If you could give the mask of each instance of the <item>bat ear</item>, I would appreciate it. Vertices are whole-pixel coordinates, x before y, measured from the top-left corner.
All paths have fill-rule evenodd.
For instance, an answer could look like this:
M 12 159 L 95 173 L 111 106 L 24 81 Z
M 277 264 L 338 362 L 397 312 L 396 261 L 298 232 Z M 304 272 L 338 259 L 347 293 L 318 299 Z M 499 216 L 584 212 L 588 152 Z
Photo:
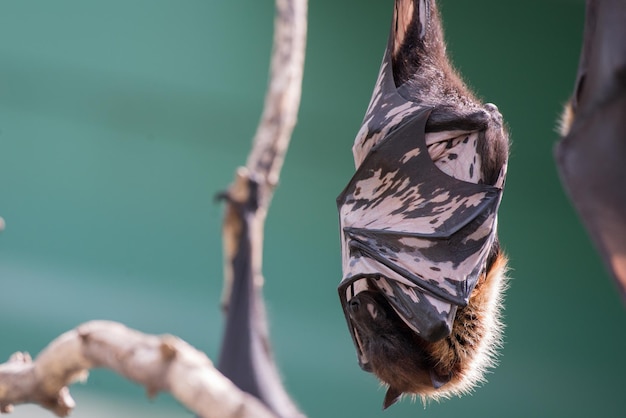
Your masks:
M 398 401 L 402 394 L 402 392 L 396 388 L 392 386 L 390 386 L 387 391 L 385 397 L 383 405 L 383 410 L 387 409 L 389 407 Z

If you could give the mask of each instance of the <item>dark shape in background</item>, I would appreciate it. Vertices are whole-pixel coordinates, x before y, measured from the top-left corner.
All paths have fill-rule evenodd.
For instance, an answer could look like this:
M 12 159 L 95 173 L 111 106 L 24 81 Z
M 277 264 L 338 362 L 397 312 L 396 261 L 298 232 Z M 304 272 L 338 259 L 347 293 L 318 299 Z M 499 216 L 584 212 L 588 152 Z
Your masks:
M 626 302 L 626 23 L 626 2 L 619 0 L 587 0 L 586 19 L 582 50 L 574 92 L 564 116 L 563 138 L 556 148 L 556 159 L 562 181 L 590 236 L 601 255 L 605 265 L 616 280 L 621 296 Z

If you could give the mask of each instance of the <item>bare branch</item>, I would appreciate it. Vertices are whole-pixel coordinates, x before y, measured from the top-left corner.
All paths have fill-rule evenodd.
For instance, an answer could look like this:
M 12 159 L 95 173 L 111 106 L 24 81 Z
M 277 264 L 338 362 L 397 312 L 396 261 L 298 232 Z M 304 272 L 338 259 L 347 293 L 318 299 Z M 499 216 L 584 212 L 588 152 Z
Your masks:
M 248 158 L 247 168 L 263 182 L 272 187 L 278 183 L 279 176 L 293 129 L 296 123 L 300 101 L 305 52 L 307 21 L 307 0 L 276 0 L 276 12 L 274 34 L 274 42 L 271 61 L 270 78 L 262 116 L 254 139 L 253 148 Z
M 13 405 L 25 403 L 36 403 L 62 417 L 68 415 L 75 405 L 67 387 L 74 382 L 86 379 L 90 368 L 107 368 L 145 387 L 149 396 L 154 396 L 160 391 L 168 391 L 190 410 L 205 418 L 244 417 L 274 417 L 261 402 L 239 389 L 229 380 L 216 370 L 207 356 L 180 339 L 170 335 L 157 336 L 144 334 L 116 322 L 104 321 L 91 321 L 63 334 L 53 341 L 32 361 L 29 355 L 24 353 L 15 353 L 8 362 L 0 365 L 0 413 L 11 412 Z
M 303 417 L 285 390 L 271 352 L 263 299 L 261 290 L 263 285 L 262 266 L 264 227 L 267 212 L 281 169 L 297 116 L 300 100 L 305 50 L 307 0 L 276 0 L 274 43 L 271 62 L 270 79 L 263 112 L 246 166 L 237 170 L 235 180 L 225 195 L 228 202 L 224 221 L 223 236 L 225 263 L 225 280 L 222 302 L 228 309 L 226 326 L 218 368 L 236 384 L 259 399 L 280 417 Z
M 264 104 L 264 109 L 253 141 L 253 145 L 245 167 L 237 170 L 235 180 L 226 194 L 230 203 L 224 223 L 223 239 L 225 258 L 225 283 L 222 301 L 226 306 L 230 293 L 232 278 L 232 261 L 237 250 L 240 237 L 241 219 L 240 210 L 234 211 L 233 204 L 238 206 L 245 205 L 250 197 L 249 185 L 251 181 L 259 186 L 254 218 L 257 231 L 253 239 L 259 243 L 253 251 L 252 262 L 256 272 L 255 283 L 260 286 L 263 280 L 261 275 L 263 226 L 274 188 L 278 183 L 280 172 L 296 121 L 300 102 L 306 42 L 307 20 L 307 0 L 276 0 L 276 7 L 274 29 L 274 41 L 271 62 L 269 82 Z

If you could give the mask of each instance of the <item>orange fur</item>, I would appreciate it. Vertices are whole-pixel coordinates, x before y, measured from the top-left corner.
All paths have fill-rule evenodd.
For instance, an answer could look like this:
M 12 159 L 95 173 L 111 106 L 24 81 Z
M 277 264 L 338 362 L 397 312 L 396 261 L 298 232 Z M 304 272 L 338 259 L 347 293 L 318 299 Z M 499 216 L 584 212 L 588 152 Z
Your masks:
M 569 133 L 572 124 L 575 118 L 575 113 L 571 101 L 568 101 L 565 105 L 559 121 L 558 131 L 561 137 L 565 137 Z
M 506 287 L 507 258 L 500 249 L 488 272 L 482 275 L 470 297 L 468 305 L 458 310 L 455 319 L 451 335 L 442 340 L 429 344 L 426 350 L 432 359 L 437 361 L 435 368 L 439 374 L 451 373 L 452 377 L 449 383 L 438 389 L 430 387 L 428 391 L 419 394 L 423 401 L 434 400 L 467 393 L 484 381 L 484 375 L 487 369 L 495 365 L 497 350 L 501 345 L 502 332 L 504 327 L 501 317 L 503 293 Z
M 501 317 L 503 293 L 506 287 L 507 260 L 499 247 L 487 272 L 481 276 L 466 306 L 457 311 L 451 334 L 442 340 L 430 343 L 421 338 L 402 323 L 391 307 L 385 307 L 384 298 L 375 292 L 365 291 L 355 297 L 361 304 L 369 306 L 370 312 L 362 310 L 352 314 L 367 316 L 376 313 L 372 320 L 357 322 L 363 346 L 372 367 L 372 371 L 389 389 L 387 397 L 391 398 L 390 403 L 385 400 L 385 407 L 395 402 L 396 395 L 404 393 L 420 397 L 425 402 L 467 393 L 485 380 L 484 375 L 488 368 L 494 366 L 498 348 L 500 348 L 503 328 Z M 433 376 L 448 381 L 437 390 L 431 380 Z

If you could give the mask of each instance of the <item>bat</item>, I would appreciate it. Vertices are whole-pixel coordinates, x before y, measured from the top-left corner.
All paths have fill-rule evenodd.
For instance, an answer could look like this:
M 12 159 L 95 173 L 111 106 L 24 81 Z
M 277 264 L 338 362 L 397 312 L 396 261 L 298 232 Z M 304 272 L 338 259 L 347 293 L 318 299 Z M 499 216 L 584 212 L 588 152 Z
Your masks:
M 626 302 L 626 187 L 624 183 L 626 179 L 626 26 L 623 21 L 626 16 L 626 2 L 619 0 L 588 0 L 586 6 L 586 16 L 582 49 L 574 92 L 562 116 L 561 131 L 562 140 L 555 147 L 555 156 L 562 183 L 590 236 L 600 253 L 605 265 L 617 282 L 622 297 Z
M 406 393 L 421 397 L 424 402 L 470 392 L 483 378 L 484 371 L 493 364 L 502 329 L 500 317 L 502 295 L 505 287 L 506 258 L 497 239 L 497 214 L 505 181 L 509 142 L 501 115 L 495 105 L 481 103 L 465 85 L 447 57 L 438 9 L 435 0 L 395 0 L 391 31 L 371 100 L 353 147 L 356 172 L 337 199 L 340 222 L 343 276 L 337 290 L 362 370 L 373 373 L 388 387 L 383 404 L 384 410 Z
M 272 353 L 262 290 L 258 283 L 259 277 L 258 267 L 253 262 L 252 248 L 254 223 L 252 214 L 258 209 L 258 182 L 247 179 L 249 192 L 244 202 L 237 201 L 226 192 L 218 194 L 217 198 L 229 202 L 226 209 L 225 232 L 225 256 L 229 261 L 230 268 L 223 298 L 223 306 L 226 313 L 226 322 L 217 369 L 239 388 L 260 400 L 279 418 L 300 418 L 304 417 L 286 391 Z

